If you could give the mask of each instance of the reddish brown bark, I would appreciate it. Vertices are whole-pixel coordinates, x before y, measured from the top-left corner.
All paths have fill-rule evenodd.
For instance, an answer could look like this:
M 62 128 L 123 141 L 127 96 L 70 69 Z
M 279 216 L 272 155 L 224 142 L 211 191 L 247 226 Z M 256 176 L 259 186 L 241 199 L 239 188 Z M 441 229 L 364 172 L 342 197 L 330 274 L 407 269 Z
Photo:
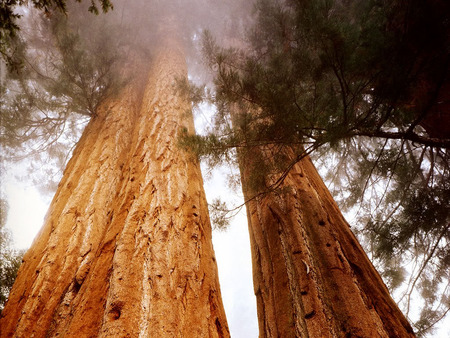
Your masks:
M 187 100 L 174 94 L 175 77 L 187 75 L 182 51 L 176 42 L 167 39 L 165 44 L 153 59 L 145 89 L 138 86 L 136 81 L 125 89 L 115 100 L 105 103 L 87 127 L 67 167 L 47 215 L 44 226 L 26 255 L 0 321 L 1 337 L 98 337 L 228 337 L 229 332 L 221 299 L 216 262 L 211 240 L 211 230 L 198 159 L 176 147 L 177 135 L 182 126 L 194 131 L 192 117 L 186 114 L 190 107 Z
M 266 194 L 249 201 L 247 207 L 253 264 L 254 288 L 257 300 L 260 337 L 415 337 L 411 327 L 390 296 L 388 290 L 356 239 L 308 156 L 294 166 L 284 181 L 279 191 Z M 241 155 L 241 173 L 244 195 L 247 200 L 256 194 L 250 181 L 254 169 L 251 160 L 258 151 L 252 148 L 252 156 Z M 293 152 L 287 155 L 293 160 Z
M 420 121 L 420 125 L 425 129 L 427 133 L 430 137 L 442 140 L 450 139 L 450 79 L 446 79 L 447 81 L 442 84 L 437 93 L 435 101 L 433 102 L 428 110 L 426 115 L 422 121 Z M 427 95 L 423 93 L 417 93 L 417 97 L 424 97 Z

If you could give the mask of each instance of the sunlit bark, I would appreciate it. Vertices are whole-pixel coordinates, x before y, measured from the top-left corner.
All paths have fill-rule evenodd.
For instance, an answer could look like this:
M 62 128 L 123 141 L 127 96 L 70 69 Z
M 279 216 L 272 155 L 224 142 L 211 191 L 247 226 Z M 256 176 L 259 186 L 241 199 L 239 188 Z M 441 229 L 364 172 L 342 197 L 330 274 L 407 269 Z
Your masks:
M 247 209 L 252 253 L 254 286 L 257 302 L 260 337 L 414 337 L 411 327 L 390 296 L 388 290 L 356 239 L 310 159 L 306 157 L 294 166 L 278 191 L 262 195 L 247 202 Z M 255 169 L 251 159 L 261 150 L 252 148 L 248 154 L 240 152 L 241 177 L 244 195 L 247 200 L 254 196 L 257 191 L 250 182 Z M 262 150 L 268 158 L 274 158 L 269 146 Z M 293 159 L 293 151 L 286 155 Z
M 141 87 L 135 77 L 116 99 L 104 104 L 88 125 L 67 167 L 47 215 L 44 226 L 27 253 L 1 318 L 1 337 L 147 337 L 228 337 L 229 333 L 221 299 L 215 256 L 212 248 L 210 224 L 198 160 L 177 147 L 177 134 L 183 126 L 193 132 L 193 122 L 188 101 L 176 95 L 173 86 L 176 78 L 187 74 L 182 50 L 175 41 L 167 39 L 153 58 L 146 84 Z

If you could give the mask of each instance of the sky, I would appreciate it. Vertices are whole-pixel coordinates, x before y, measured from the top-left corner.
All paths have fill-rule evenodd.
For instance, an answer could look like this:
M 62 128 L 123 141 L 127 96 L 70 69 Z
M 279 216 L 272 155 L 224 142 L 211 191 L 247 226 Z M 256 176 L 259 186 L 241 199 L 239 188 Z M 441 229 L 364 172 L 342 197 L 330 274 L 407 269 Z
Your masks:
M 245 209 L 242 209 L 240 213 L 234 218 L 226 231 L 213 231 L 213 242 L 217 260 L 223 301 L 231 334 L 235 337 L 258 337 L 258 328 L 256 310 L 256 300 L 253 290 L 250 247 Z M 27 177 L 27 164 L 11 167 L 0 175 L 2 192 L 7 199 L 9 207 L 6 227 L 10 229 L 12 233 L 15 247 L 19 249 L 25 249 L 29 247 L 40 229 L 52 198 L 52 194 L 42 195 L 37 187 L 23 179 L 19 180 L 16 176 Z M 206 196 L 209 202 L 218 197 L 232 205 L 238 205 L 243 202 L 240 192 L 231 192 L 227 185 L 225 169 L 218 169 L 212 175 L 206 174 L 207 169 L 203 168 L 205 173 L 204 178 Z M 131 20 L 133 25 L 142 25 L 140 31 L 151 32 L 152 28 L 144 29 L 145 13 L 151 16 L 160 11 L 159 7 L 157 10 L 140 10 L 138 15 L 132 16 Z M 196 130 L 202 130 L 208 123 L 207 119 L 211 117 L 211 111 L 196 114 Z M 120 3 L 115 1 L 115 11 L 106 15 L 114 17 L 117 15 L 126 22 Z M 186 22 L 199 12 L 187 13 L 185 6 L 183 15 Z M 210 13 L 206 9 L 202 9 L 201 13 L 206 21 L 211 21 Z M 220 21 L 221 25 L 223 20 L 211 20 L 216 24 Z M 125 9 L 130 9 L 129 3 L 125 3 Z M 153 40 L 152 35 L 148 33 L 148 39 Z M 220 6 L 226 6 L 226 4 L 219 1 Z M 145 41 L 141 33 L 139 40 Z
M 231 220 L 229 227 L 225 230 L 213 230 L 213 243 L 217 261 L 223 302 L 230 330 L 231 336 L 237 338 L 247 338 L 258 337 L 258 330 L 256 306 L 256 300 L 253 292 L 250 247 L 245 208 L 242 208 L 238 214 Z M 27 249 L 42 226 L 44 218 L 51 200 L 51 196 L 41 194 L 37 188 L 30 183 L 17 180 L 16 173 L 23 171 L 21 167 L 10 167 L 8 171 L 1 174 L 1 187 L 9 205 L 8 217 L 6 227 L 11 230 L 15 247 L 19 249 Z M 232 206 L 240 205 L 244 200 L 240 191 L 232 191 L 228 186 L 226 177 L 228 173 L 227 168 L 220 168 L 210 172 L 206 167 L 202 165 L 205 192 L 209 203 L 218 196 Z M 447 318 L 433 336 L 437 338 L 450 337 L 450 319 Z M 202 123 L 197 119 L 197 127 Z
M 213 243 L 219 270 L 219 276 L 223 301 L 232 337 L 243 338 L 258 337 L 258 330 L 256 312 L 256 301 L 253 290 L 251 271 L 251 259 L 249 239 L 245 209 L 243 209 L 232 220 L 227 230 L 213 230 Z M 12 231 L 15 248 L 26 249 L 31 245 L 34 238 L 41 227 L 50 202 L 49 196 L 43 196 L 33 184 L 16 181 L 13 173 L 9 172 L 2 175 L 2 187 L 9 204 L 9 209 L 6 227 Z M 210 203 L 214 197 L 220 197 L 230 203 L 242 203 L 242 197 L 235 193 L 230 193 L 226 182 L 224 170 L 216 170 L 212 179 L 204 179 L 206 195 Z
M 247 338 L 258 337 L 258 330 L 256 304 L 253 288 L 250 246 L 245 208 L 241 208 L 238 214 L 232 218 L 227 230 L 213 230 L 213 243 L 218 266 L 222 297 L 232 338 Z M 9 207 L 6 227 L 11 230 L 15 247 L 19 249 L 27 249 L 42 226 L 44 218 L 52 198 L 52 194 L 42 194 L 38 187 L 26 180 L 27 166 L 26 161 L 10 167 L 1 174 L 1 190 L 8 202 Z M 229 188 L 228 179 L 231 169 L 227 167 L 220 167 L 212 170 L 202 163 L 202 169 L 205 193 L 209 203 L 218 198 L 227 203 L 229 208 L 241 205 L 243 201 L 243 197 L 240 187 Z M 202 106 L 194 113 L 196 130 L 201 133 L 207 128 L 214 112 L 210 107 Z M 432 337 L 450 337 L 450 318 L 447 318 Z
M 247 338 L 258 337 L 256 302 L 253 289 L 250 246 L 245 208 L 241 208 L 238 214 L 231 221 L 229 227 L 225 230 L 213 230 L 213 243 L 218 266 L 222 297 L 232 338 Z M 6 226 L 12 233 L 15 247 L 19 249 L 27 249 L 42 226 L 44 218 L 52 198 L 51 194 L 42 194 L 36 186 L 23 179 L 26 165 L 20 162 L 17 166 L 8 168 L 1 176 L 1 189 L 8 202 L 9 208 Z M 230 189 L 228 182 L 230 168 L 222 167 L 211 170 L 202 164 L 205 193 L 209 203 L 218 197 L 230 207 L 237 206 L 243 204 L 243 198 L 240 188 Z M 202 111 L 195 114 L 196 129 L 200 132 L 206 128 L 213 112 L 211 109 L 203 107 Z M 450 337 L 450 318 L 440 325 L 440 329 L 432 336 L 437 338 L 444 337 Z
M 256 307 L 256 300 L 253 290 L 250 247 L 245 208 L 242 208 L 238 214 L 231 220 L 229 227 L 225 230 L 213 230 L 213 242 L 219 273 L 219 277 L 223 301 L 231 335 L 237 338 L 249 338 L 258 336 L 258 329 Z M 8 202 L 9 207 L 6 227 L 11 230 L 15 247 L 19 249 L 27 249 L 42 226 L 44 218 L 50 204 L 52 196 L 48 194 L 43 195 L 37 187 L 23 179 L 19 180 L 18 176 L 23 178 L 25 172 L 26 162 L 10 168 L 1 175 L 1 188 Z M 205 192 L 209 203 L 218 197 L 232 207 L 243 203 L 243 198 L 240 191 L 233 191 L 228 187 L 227 178 L 229 169 L 223 167 L 210 171 L 206 166 L 202 166 Z M 196 127 L 199 131 L 204 128 L 210 113 L 196 114 Z
M 232 337 L 258 337 L 258 331 L 256 313 L 256 302 L 253 290 L 251 271 L 251 258 L 245 209 L 242 209 L 238 215 L 234 218 L 226 231 L 213 231 L 213 241 L 217 259 L 223 300 Z M 1 185 L 9 204 L 7 227 L 11 229 L 16 247 L 22 249 L 28 248 L 41 227 L 51 199 L 50 195 L 42 195 L 36 187 L 26 181 L 20 182 L 14 177 L 17 173 L 23 174 L 23 168 L 16 167 L 1 175 Z M 211 202 L 216 196 L 228 202 L 231 207 L 243 203 L 241 191 L 231 191 L 226 180 L 227 172 L 226 168 L 219 168 L 209 175 L 207 168 L 203 167 L 206 198 Z M 210 112 L 195 115 L 197 130 L 203 130 L 210 120 Z M 450 337 L 450 331 L 444 329 L 433 335 L 437 337 Z M 447 322 L 450 328 L 450 317 Z

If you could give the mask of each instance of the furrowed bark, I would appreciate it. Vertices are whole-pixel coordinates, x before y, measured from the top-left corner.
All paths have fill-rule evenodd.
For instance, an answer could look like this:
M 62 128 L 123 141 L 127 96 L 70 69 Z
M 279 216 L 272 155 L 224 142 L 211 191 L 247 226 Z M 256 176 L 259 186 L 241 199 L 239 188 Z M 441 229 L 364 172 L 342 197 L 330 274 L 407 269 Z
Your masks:
M 229 332 L 221 299 L 216 262 L 211 239 L 211 229 L 198 159 L 177 147 L 177 135 L 182 127 L 194 132 L 193 121 L 188 100 L 175 93 L 174 85 L 177 77 L 186 76 L 186 67 L 182 49 L 176 41 L 168 37 L 153 58 L 145 88 L 139 88 L 139 80 L 127 86 L 118 97 L 105 103 L 87 127 L 67 167 L 46 217 L 45 224 L 26 255 L 0 321 L 1 337 L 147 337 L 229 337 Z
M 412 328 L 390 296 L 388 290 L 358 242 L 308 156 L 294 166 L 278 190 L 251 199 L 257 192 L 250 182 L 255 168 L 252 162 L 252 156 L 240 153 L 241 177 L 244 195 L 246 199 L 252 253 L 254 286 L 257 302 L 260 337 L 415 337 Z M 249 150 L 253 153 L 270 152 L 268 147 Z M 287 157 L 294 160 L 294 153 L 290 150 Z M 271 183 L 268 177 L 265 182 Z

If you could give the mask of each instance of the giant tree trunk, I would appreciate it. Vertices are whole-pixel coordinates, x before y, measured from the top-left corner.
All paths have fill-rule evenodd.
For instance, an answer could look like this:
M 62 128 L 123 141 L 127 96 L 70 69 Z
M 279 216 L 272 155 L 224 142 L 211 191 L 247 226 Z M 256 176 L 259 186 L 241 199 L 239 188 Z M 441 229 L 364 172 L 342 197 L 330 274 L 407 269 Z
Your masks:
M 153 59 L 146 85 L 140 90 L 137 81 L 127 87 L 116 99 L 106 103 L 88 125 L 67 167 L 47 215 L 44 227 L 25 256 L 1 319 L 1 337 L 52 337 L 57 336 L 76 337 L 227 337 L 229 333 L 221 299 L 215 256 L 212 248 L 210 224 L 198 160 L 177 148 L 177 133 L 183 126 L 193 131 L 192 117 L 186 114 L 190 107 L 186 100 L 175 95 L 173 85 L 176 77 L 187 75 L 183 53 L 176 43 L 168 40 Z
M 291 169 L 278 192 L 262 195 L 247 202 L 247 208 L 253 264 L 254 288 L 257 300 L 260 337 L 414 337 L 413 330 L 390 296 L 388 290 L 356 239 L 308 156 L 302 160 Z M 248 155 L 241 153 L 240 159 L 242 184 L 246 201 L 257 192 L 251 183 L 254 170 L 252 160 L 259 150 L 251 149 Z M 293 160 L 293 151 L 287 155 Z

